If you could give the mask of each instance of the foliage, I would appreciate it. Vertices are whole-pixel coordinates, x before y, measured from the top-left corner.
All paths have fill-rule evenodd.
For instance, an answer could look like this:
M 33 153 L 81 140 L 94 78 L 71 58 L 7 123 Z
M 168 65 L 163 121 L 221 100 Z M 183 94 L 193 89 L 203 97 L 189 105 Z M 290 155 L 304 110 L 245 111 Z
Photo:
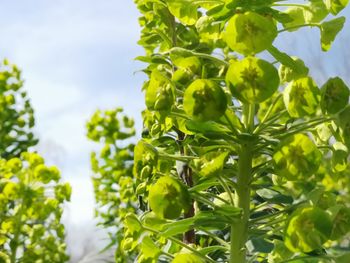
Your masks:
M 64 226 L 59 222 L 63 211 L 62 206 L 65 201 L 69 201 L 71 192 L 69 184 L 58 183 L 60 176 L 59 170 L 53 166 L 49 167 L 45 165 L 42 157 L 35 153 L 22 152 L 20 158 L 14 158 L 7 160 L 1 158 L 0 163 L 0 262 L 8 263 L 23 262 L 55 262 L 59 263 L 67 261 L 66 246 L 64 242 Z
M 21 152 L 27 151 L 29 147 L 34 146 L 38 141 L 30 130 L 34 125 L 33 109 L 32 108 L 26 92 L 22 90 L 22 87 L 24 82 L 21 77 L 21 72 L 16 65 L 12 65 L 5 59 L 0 66 L 0 121 L 1 125 L 0 134 L 0 157 L 9 159 L 10 158 L 19 156 Z
M 91 164 L 94 174 L 92 178 L 93 182 L 96 204 L 95 214 L 99 219 L 101 225 L 107 229 L 111 238 L 111 242 L 106 249 L 117 244 L 116 258 L 116 262 L 125 262 L 127 258 L 133 258 L 132 253 L 125 253 L 120 245 L 124 235 L 123 233 L 124 229 L 123 222 L 126 214 L 130 212 L 135 212 L 137 207 L 137 198 L 135 194 L 135 188 L 136 182 L 132 174 L 134 153 L 134 145 L 126 140 L 133 138 L 135 133 L 134 126 L 134 121 L 123 114 L 121 108 L 104 111 L 96 111 L 87 124 L 87 134 L 88 138 L 103 145 L 101 152 L 93 152 L 91 155 Z
M 95 174 L 95 190 L 100 209 L 106 204 L 107 213 L 101 214 L 106 226 L 116 225 L 116 241 L 119 245 L 116 255 L 117 262 L 131 262 L 137 254 L 137 262 L 223 262 L 237 263 L 250 262 L 348 262 L 350 252 L 348 247 L 350 227 L 349 176 L 350 118 L 349 89 L 339 77 L 331 78 L 320 88 L 309 74 L 309 70 L 301 59 L 282 52 L 274 44 L 275 39 L 286 32 L 293 32 L 303 27 L 317 27 L 320 31 L 321 50 L 327 51 L 344 25 L 345 17 L 336 17 L 349 1 L 313 0 L 302 4 L 289 1 L 259 0 L 134 0 L 142 15 L 139 20 L 142 29 L 139 43 L 147 53 L 137 59 L 148 64 L 143 71 L 148 78 L 143 87 L 147 109 L 143 113 L 144 129 L 141 140 L 135 145 L 133 168 L 129 160 L 122 165 L 118 154 L 122 149 L 116 147 L 107 156 L 93 157 Z M 118 134 L 121 126 L 114 113 L 103 115 L 97 113 L 88 127 L 90 138 L 107 144 L 133 136 L 119 138 L 113 131 Z M 121 202 L 119 194 L 132 190 L 133 194 Z M 121 184 L 120 178 L 126 176 L 131 184 Z M 136 209 L 137 196 L 141 206 Z M 129 254 L 121 253 L 120 247 Z

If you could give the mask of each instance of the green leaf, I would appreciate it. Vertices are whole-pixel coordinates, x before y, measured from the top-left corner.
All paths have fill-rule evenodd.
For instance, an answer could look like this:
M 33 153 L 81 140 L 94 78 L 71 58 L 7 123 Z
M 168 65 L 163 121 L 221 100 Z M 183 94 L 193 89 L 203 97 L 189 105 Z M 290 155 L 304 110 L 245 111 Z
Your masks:
M 336 260 L 337 263 L 346 263 L 350 262 L 350 252 L 348 253 L 347 253 L 337 257 Z
M 328 10 L 334 15 L 336 15 L 346 7 L 349 1 L 350 0 L 325 0 L 325 3 Z
M 261 238 L 253 238 L 249 240 L 246 245 L 248 249 L 251 253 L 261 252 L 262 253 L 269 253 L 273 250 L 274 246 L 274 244 L 270 242 L 265 239 Z
M 303 75 L 305 71 L 305 68 L 300 66 L 300 63 L 296 60 L 295 60 L 287 54 L 283 52 L 282 52 L 275 47 L 273 46 L 272 46 L 266 50 L 278 61 L 283 65 L 291 69 L 294 73 L 299 75 Z
M 324 22 L 320 25 L 321 35 L 321 46 L 323 51 L 328 51 L 330 48 L 332 43 L 335 39 L 337 35 L 342 29 L 346 20 L 345 17 L 339 17 L 332 20 Z
M 198 171 L 199 176 L 205 177 L 214 176 L 219 176 L 221 171 L 222 171 L 228 155 L 230 153 L 226 152 L 220 152 L 214 151 L 216 152 L 209 152 L 207 153 L 199 159 L 194 161 L 194 165 Z
M 130 213 L 126 215 L 124 222 L 128 229 L 131 233 L 136 233 L 140 231 L 141 231 L 142 227 L 141 223 L 135 214 Z
M 186 25 L 193 25 L 197 22 L 198 16 L 198 6 L 193 3 L 193 1 L 187 0 L 166 0 L 167 4 L 169 8 L 170 13 L 174 16 L 180 20 L 180 22 Z
M 210 133 L 229 133 L 230 131 L 229 129 L 224 126 L 212 121 L 202 122 L 200 122 L 189 120 L 186 123 L 186 125 L 187 129 L 191 131 L 203 133 L 203 134 Z
M 184 233 L 192 229 L 193 229 L 195 220 L 196 220 L 195 217 L 190 217 L 192 218 L 188 218 L 177 221 L 170 223 L 164 224 L 162 228 L 163 229 L 162 234 L 163 237 L 169 237 Z
M 258 189 L 256 192 L 259 196 L 270 202 L 275 203 L 289 204 L 293 203 L 294 199 L 290 196 L 284 195 L 278 192 L 267 188 L 262 188 L 264 189 Z
M 154 242 L 149 236 L 145 236 L 142 240 L 141 247 L 141 251 L 145 259 L 154 259 L 156 260 L 159 256 L 161 252 L 157 245 Z
M 225 250 L 229 249 L 223 246 L 210 246 L 203 248 L 197 251 L 204 255 L 206 255 L 213 252 L 220 250 L 222 250 L 227 251 Z

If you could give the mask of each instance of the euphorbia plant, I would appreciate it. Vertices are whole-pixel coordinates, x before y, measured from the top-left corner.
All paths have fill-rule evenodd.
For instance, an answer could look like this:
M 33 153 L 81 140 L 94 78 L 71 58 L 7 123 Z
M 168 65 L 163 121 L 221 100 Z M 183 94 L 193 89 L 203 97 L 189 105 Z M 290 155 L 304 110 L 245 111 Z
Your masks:
M 135 195 L 136 180 L 133 176 L 133 155 L 134 145 L 131 141 L 135 134 L 134 121 L 130 118 L 123 114 L 121 108 L 103 111 L 97 110 L 90 119 L 87 124 L 87 135 L 90 140 L 103 144 L 100 151 L 91 153 L 91 166 L 94 173 L 92 178 L 96 203 L 95 214 L 99 221 L 99 225 L 103 227 L 107 230 L 110 237 L 110 242 L 105 249 L 108 249 L 116 246 L 116 262 L 122 262 L 135 257 L 135 253 L 128 253 L 124 251 L 121 245 L 124 230 L 123 219 L 127 213 L 137 211 L 137 195 Z
M 64 241 L 65 235 L 64 227 L 61 222 L 61 218 L 63 210 L 63 202 L 70 200 L 71 189 L 69 184 L 59 182 L 60 178 L 59 170 L 53 166 L 46 166 L 42 157 L 35 153 L 23 152 L 19 158 L 13 158 L 8 160 L 0 159 L 0 262 L 10 263 L 23 262 L 67 262 L 69 258 L 66 252 L 66 245 Z
M 350 261 L 347 247 L 350 219 L 348 150 L 350 146 L 350 112 L 348 87 L 339 77 L 331 78 L 320 88 L 301 59 L 282 52 L 273 44 L 276 38 L 304 27 L 320 28 L 322 50 L 327 51 L 344 24 L 345 17 L 335 17 L 346 6 L 348 1 L 322 0 L 307 1 L 302 4 L 288 1 L 246 0 L 135 0 L 142 15 L 139 20 L 142 27 L 140 43 L 145 49 L 147 54 L 137 59 L 149 64 L 143 71 L 150 77 L 143 86 L 147 109 L 143 112 L 144 124 L 143 138 L 135 146 L 133 171 L 136 182 L 143 185 L 137 193 L 142 199 L 142 208 L 126 216 L 124 222 L 127 227 L 123 241 L 124 249 L 138 253 L 138 262 L 228 262 L 232 263 L 257 262 L 344 262 Z
M 26 91 L 23 90 L 23 84 L 24 82 L 21 75 L 21 72 L 16 65 L 11 64 L 5 59 L 0 65 L 0 121 L 1 125 L 0 132 L 0 156 L 3 158 L 19 157 L 20 153 L 28 150 L 32 146 L 36 145 L 38 141 L 34 136 L 31 130 L 34 126 L 34 120 L 33 109 L 32 107 Z

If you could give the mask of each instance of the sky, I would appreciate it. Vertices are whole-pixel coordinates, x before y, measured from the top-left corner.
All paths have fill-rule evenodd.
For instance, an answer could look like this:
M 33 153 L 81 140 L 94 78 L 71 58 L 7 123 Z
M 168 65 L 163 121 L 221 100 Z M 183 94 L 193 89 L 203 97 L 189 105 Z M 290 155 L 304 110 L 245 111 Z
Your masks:
M 135 73 L 144 66 L 134 61 L 135 57 L 144 52 L 136 43 L 139 37 L 138 14 L 133 1 L 119 0 L 103 0 L 99 1 L 85 0 L 54 0 L 8 1 L 0 0 L 0 8 L 2 12 L 0 19 L 0 59 L 7 58 L 21 69 L 25 80 L 24 89 L 28 91 L 32 105 L 35 110 L 36 124 L 35 132 L 40 139 L 38 150 L 46 159 L 48 164 L 58 165 L 64 180 L 70 182 L 73 188 L 72 201 L 65 209 L 64 220 L 68 230 L 68 239 L 75 243 L 83 242 L 69 232 L 77 233 L 83 229 L 93 229 L 93 191 L 90 179 L 90 152 L 98 146 L 86 139 L 85 123 L 97 108 L 106 109 L 122 106 L 128 115 L 134 117 L 140 126 L 141 120 L 140 113 L 143 106 L 143 96 L 140 90 L 144 79 L 143 73 Z M 79 235 L 81 239 L 89 236 Z
M 70 182 L 73 188 L 72 202 L 66 207 L 64 218 L 68 231 L 68 237 L 72 243 L 81 242 L 72 234 L 87 228 L 94 229 L 93 212 L 93 192 L 90 177 L 90 152 L 98 146 L 86 139 L 85 123 L 97 108 L 106 109 L 122 106 L 128 115 L 136 119 L 138 130 L 140 130 L 141 122 L 140 112 L 144 107 L 143 96 L 140 90 L 145 77 L 142 73 L 134 73 L 144 66 L 133 59 L 145 52 L 136 44 L 139 37 L 138 12 L 132 0 L 54 0 L 8 1 L 0 0 L 0 9 L 2 13 L 0 17 L 0 59 L 7 58 L 22 69 L 25 82 L 25 87 L 35 110 L 36 124 L 35 132 L 40 139 L 38 150 L 46 159 L 49 164 L 57 165 L 62 173 L 63 179 Z M 350 38 L 349 21 L 328 54 L 320 51 L 318 30 L 306 28 L 297 33 L 287 34 L 292 36 L 278 38 L 275 44 L 283 50 L 302 57 L 308 66 L 315 66 L 311 73 L 321 82 L 326 80 L 326 75 L 332 76 L 338 74 L 343 75 L 349 84 L 350 52 L 347 47 Z M 83 252 L 76 250 L 76 257 Z M 78 238 L 90 238 L 85 235 Z M 349 14 L 349 8 L 344 12 Z M 102 235 L 97 237 L 104 239 Z

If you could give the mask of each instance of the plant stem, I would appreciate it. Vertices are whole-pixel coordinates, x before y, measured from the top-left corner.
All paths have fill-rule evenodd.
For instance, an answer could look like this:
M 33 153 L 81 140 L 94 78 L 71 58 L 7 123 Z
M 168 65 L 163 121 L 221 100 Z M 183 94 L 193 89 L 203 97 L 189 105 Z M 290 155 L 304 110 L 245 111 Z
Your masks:
M 11 240 L 12 245 L 10 245 L 11 249 L 11 253 L 10 262 L 12 263 L 16 263 L 17 259 L 17 250 L 19 246 L 18 241 L 19 243 L 19 238 L 21 230 L 21 223 L 23 211 L 23 203 L 21 203 L 18 212 L 16 216 L 15 225 L 15 231 L 14 236 L 12 242 Z
M 319 27 L 320 29 L 320 24 L 316 23 L 307 23 L 309 24 L 304 24 L 288 27 L 285 28 L 278 31 L 278 33 L 281 33 L 286 31 L 300 28 L 305 27 Z
M 235 206 L 242 209 L 242 217 L 231 225 L 231 232 L 230 263 L 246 263 L 246 249 L 245 245 L 248 237 L 248 224 L 250 213 L 250 185 L 252 174 L 252 165 L 253 151 L 252 153 L 253 145 L 249 142 L 245 143 L 242 143 L 240 148 L 238 164 L 238 171 L 237 184 L 235 196 Z M 254 113 L 255 105 L 243 105 L 243 121 L 247 131 L 251 133 L 254 127 Z

